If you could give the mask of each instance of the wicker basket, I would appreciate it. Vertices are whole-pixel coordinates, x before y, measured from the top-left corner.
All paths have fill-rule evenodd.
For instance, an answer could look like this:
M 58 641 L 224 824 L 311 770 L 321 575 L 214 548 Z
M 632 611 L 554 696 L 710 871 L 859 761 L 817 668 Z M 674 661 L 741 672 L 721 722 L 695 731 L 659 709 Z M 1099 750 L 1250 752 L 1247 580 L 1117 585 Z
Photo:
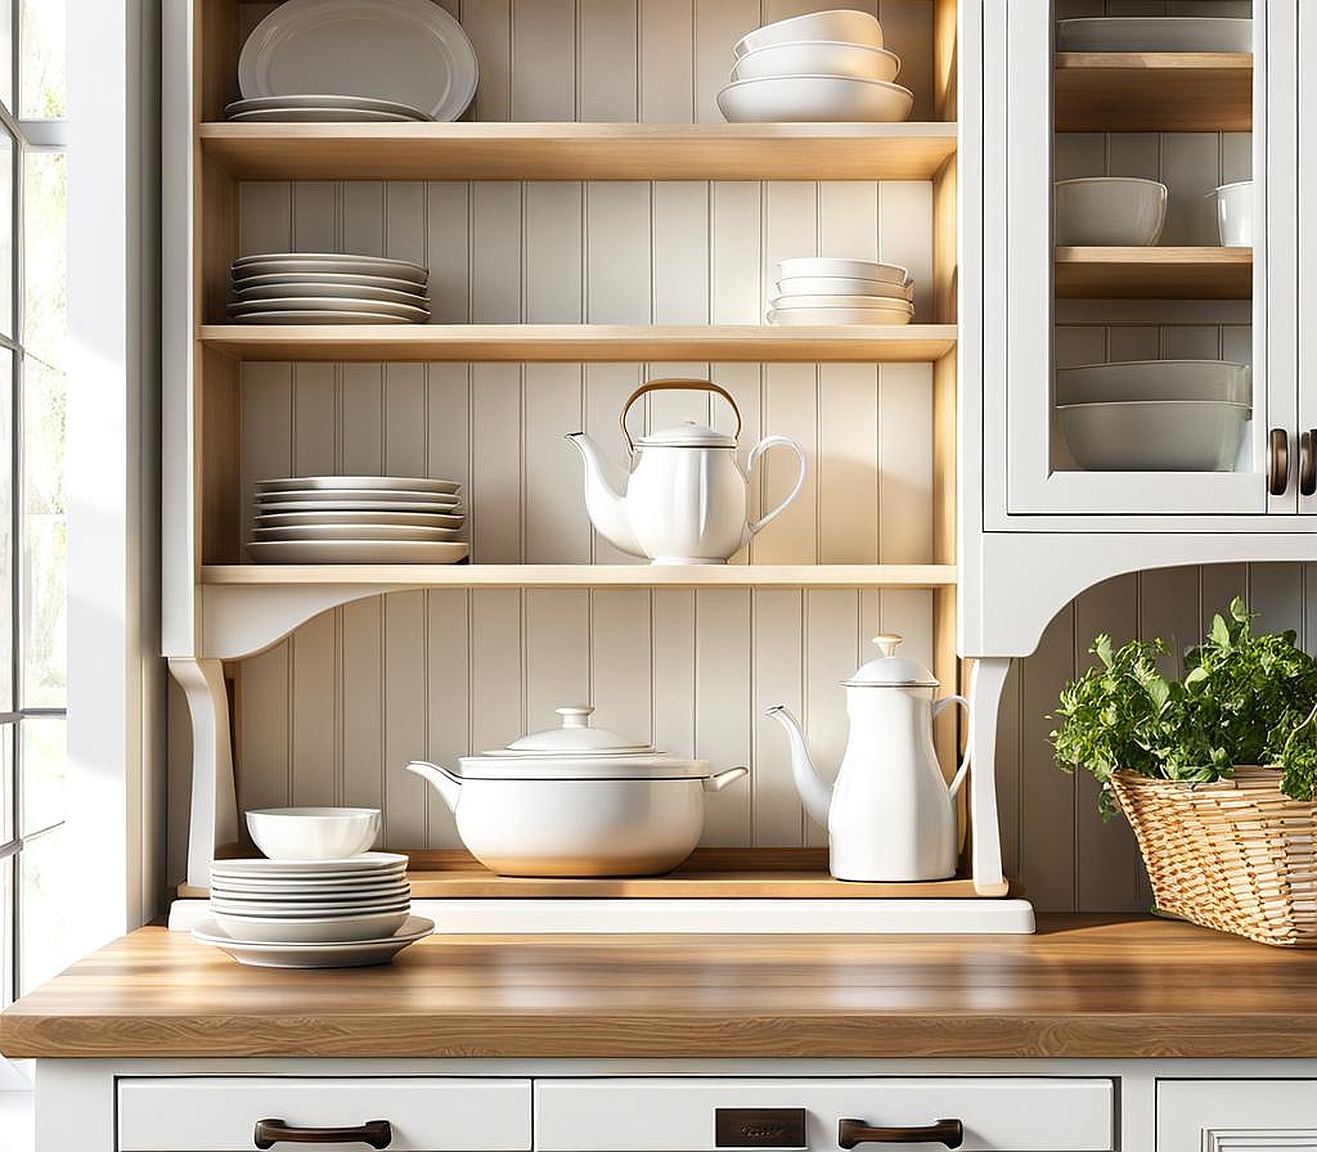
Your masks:
M 1116 773 L 1111 784 L 1115 798 L 1133 828 L 1147 868 L 1158 910 L 1174 916 L 1271 945 L 1317 947 L 1317 802 L 1298 802 L 1281 793 L 1279 770 L 1240 765 L 1233 780 L 1197 785 L 1151 779 L 1128 772 Z

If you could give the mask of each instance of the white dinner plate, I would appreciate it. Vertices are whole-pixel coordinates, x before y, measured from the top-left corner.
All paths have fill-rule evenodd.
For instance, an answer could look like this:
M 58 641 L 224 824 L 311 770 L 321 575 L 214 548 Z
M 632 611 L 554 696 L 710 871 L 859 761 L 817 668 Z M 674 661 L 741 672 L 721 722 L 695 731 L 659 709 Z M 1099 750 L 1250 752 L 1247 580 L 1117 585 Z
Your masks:
M 357 512 L 435 514 L 441 513 L 456 515 L 461 513 L 461 501 L 430 497 L 421 493 L 406 494 L 390 499 L 359 499 L 350 494 L 308 492 L 300 494 L 286 494 L 288 499 L 272 497 L 258 503 L 258 514 L 273 513 L 277 514 L 332 512 L 336 515 L 351 515 Z
M 767 314 L 768 324 L 797 326 L 810 325 L 874 325 L 891 326 L 908 324 L 912 318 L 909 312 L 897 309 L 863 308 L 790 308 L 792 309 L 770 310 Z
M 393 290 L 421 296 L 427 295 L 428 289 L 424 280 L 365 274 L 326 271 L 277 272 L 241 271 L 233 274 L 231 283 L 235 291 L 258 287 L 285 285 L 309 286 L 314 285 L 332 285 L 336 287 L 358 286 Z
M 387 492 L 391 495 L 423 493 L 455 498 L 461 487 L 460 481 L 442 478 L 361 475 L 326 475 L 322 476 L 282 477 L 255 481 L 255 487 L 259 493 L 275 493 L 312 491 L 349 492 Z
M 321 283 L 298 283 L 285 281 L 281 283 L 245 286 L 234 285 L 231 300 L 238 302 L 275 299 L 308 298 L 341 298 L 357 301 L 380 301 L 408 305 L 428 311 L 430 300 L 423 290 L 403 290 L 377 287 L 368 285 Z
M 322 108 L 339 109 L 348 108 L 386 112 L 429 123 L 430 117 L 420 110 L 400 102 L 343 94 L 299 94 L 259 97 L 237 100 L 226 106 L 226 114 L 255 111 L 275 111 L 287 108 Z
M 394 878 L 378 881 L 372 877 L 365 883 L 332 882 L 320 880 L 302 883 L 264 878 L 259 880 L 239 881 L 213 878 L 211 882 L 211 896 L 229 899 L 248 900 L 297 901 L 303 900 L 316 901 L 325 899 L 350 898 L 373 899 L 410 896 L 410 884 L 405 875 L 401 874 Z
M 777 280 L 774 291 L 783 296 L 855 295 L 913 300 L 915 286 L 913 281 L 898 284 L 876 280 L 839 276 L 791 276 Z
M 294 275 L 306 272 L 351 275 L 366 275 L 395 278 L 423 284 L 428 281 L 428 269 L 416 263 L 391 258 L 353 254 L 317 253 L 259 253 L 237 258 L 230 268 L 235 279 L 257 274 L 273 274 Z
M 388 112 L 376 111 L 371 109 L 286 107 L 278 110 L 257 110 L 227 114 L 228 121 L 236 123 L 263 123 L 270 122 L 293 123 L 298 122 L 321 123 L 382 123 L 415 122 L 417 117 Z
M 288 310 L 268 312 L 254 312 L 231 317 L 236 323 L 251 324 L 296 325 L 399 325 L 419 322 L 392 315 L 376 312 L 332 312 L 321 310 Z
M 325 524 L 278 527 L 254 527 L 253 534 L 258 541 L 450 541 L 456 539 L 459 529 L 451 528 L 435 528 L 401 525 Z
M 409 910 L 410 897 L 371 901 L 280 902 L 259 900 L 241 900 L 211 895 L 210 908 L 217 914 L 269 919 L 291 919 L 298 920 L 342 918 L 386 914 Z
M 460 542 L 359 541 L 255 541 L 247 545 L 248 556 L 256 563 L 291 564 L 450 564 L 465 560 L 468 554 L 468 545 Z
M 401 304 L 377 300 L 325 297 L 304 297 L 287 296 L 269 299 L 230 302 L 227 309 L 230 315 L 236 317 L 254 316 L 266 313 L 281 313 L 293 310 L 304 310 L 328 314 L 369 312 L 384 316 L 419 322 L 427 321 L 430 316 L 429 308 L 413 304 Z
M 239 87 L 244 97 L 340 92 L 396 101 L 428 112 L 437 121 L 452 121 L 462 114 L 475 94 L 478 72 L 477 57 L 459 22 L 432 0 L 287 0 L 257 24 L 241 49 L 238 67 Z
M 325 511 L 274 513 L 259 512 L 254 519 L 254 527 L 292 527 L 318 525 L 401 525 L 431 528 L 460 529 L 465 521 L 464 515 L 426 512 L 365 511 L 349 512 L 331 510 Z
M 243 878 L 264 878 L 305 879 L 319 878 L 344 879 L 350 876 L 385 873 L 405 872 L 409 858 L 403 854 L 373 851 L 339 859 L 305 860 L 274 860 L 263 857 L 239 858 L 213 861 L 209 870 L 212 876 Z
M 240 963 L 255 966 L 282 968 L 335 968 L 365 966 L 387 963 L 398 951 L 434 933 L 434 922 L 424 917 L 410 916 L 397 932 L 383 939 L 346 943 L 283 945 L 238 941 L 224 932 L 213 918 L 201 921 L 192 930 L 193 939 L 219 948 Z

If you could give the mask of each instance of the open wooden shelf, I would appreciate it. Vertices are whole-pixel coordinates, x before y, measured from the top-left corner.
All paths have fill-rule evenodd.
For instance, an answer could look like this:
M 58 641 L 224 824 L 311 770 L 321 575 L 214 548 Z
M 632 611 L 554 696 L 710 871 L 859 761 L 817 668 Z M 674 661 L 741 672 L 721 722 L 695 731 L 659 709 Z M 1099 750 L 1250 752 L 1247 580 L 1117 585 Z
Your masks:
M 236 124 L 220 122 L 201 124 L 199 134 L 205 158 L 218 162 L 234 179 L 275 180 L 365 179 L 380 180 L 769 180 L 931 179 L 956 149 L 955 123 L 682 125 L 589 123 L 297 124 Z
M 887 587 L 930 588 L 955 586 L 956 565 L 651 565 L 638 563 L 633 565 L 507 565 L 485 564 L 429 565 L 205 565 L 201 570 L 202 585 L 255 587 L 387 585 L 402 588 L 472 588 L 495 587 L 551 588 L 640 587 L 682 588 L 773 587 Z
M 491 873 L 461 849 L 408 851 L 413 899 L 567 898 L 750 899 L 971 899 L 977 896 L 972 880 L 963 878 L 917 883 L 875 883 L 838 881 L 828 873 L 828 852 L 822 848 L 700 848 L 674 872 L 663 876 L 626 878 L 562 878 L 554 879 L 503 877 Z M 179 898 L 205 898 L 206 888 L 180 885 Z
M 1178 299 L 1251 299 L 1253 283 L 1253 252 L 1252 248 L 1190 247 L 1058 247 L 1055 251 L 1055 290 L 1058 297 L 1086 299 L 1115 298 Z
M 1253 55 L 1249 53 L 1058 53 L 1055 57 L 1055 118 L 1058 131 L 1250 131 L 1252 126 Z
M 646 361 L 795 362 L 932 362 L 940 359 L 955 347 L 956 325 L 850 326 L 684 325 L 438 325 L 251 325 L 203 325 L 200 338 L 209 349 L 245 361 L 313 361 L 642 362 Z

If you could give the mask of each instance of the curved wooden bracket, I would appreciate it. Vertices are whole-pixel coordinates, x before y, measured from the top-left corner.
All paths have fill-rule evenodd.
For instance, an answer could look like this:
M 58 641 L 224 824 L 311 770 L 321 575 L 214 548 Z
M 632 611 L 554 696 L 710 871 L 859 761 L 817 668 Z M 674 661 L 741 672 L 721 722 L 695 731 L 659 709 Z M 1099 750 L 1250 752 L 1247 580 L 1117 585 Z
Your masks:
M 361 599 L 406 589 L 400 584 L 309 584 L 280 585 L 213 585 L 201 587 L 201 651 L 208 659 L 235 660 L 257 654 L 272 646 L 304 622 L 332 608 Z

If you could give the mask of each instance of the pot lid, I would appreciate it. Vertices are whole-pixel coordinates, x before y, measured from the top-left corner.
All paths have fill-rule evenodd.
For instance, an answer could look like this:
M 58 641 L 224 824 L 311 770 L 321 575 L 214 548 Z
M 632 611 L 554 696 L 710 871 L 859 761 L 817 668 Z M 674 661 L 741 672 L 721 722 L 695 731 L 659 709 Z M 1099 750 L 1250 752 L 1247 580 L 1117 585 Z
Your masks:
M 691 421 L 686 421 L 681 424 L 646 435 L 636 442 L 639 447 L 655 446 L 674 447 L 697 447 L 734 448 L 738 446 L 735 437 L 717 431 L 706 425 Z
M 559 707 L 556 712 L 561 718 L 561 726 L 526 735 L 514 741 L 504 749 L 482 753 L 486 755 L 506 758 L 526 755 L 538 758 L 548 756 L 626 756 L 651 754 L 655 751 L 652 745 L 638 741 L 609 730 L 590 727 L 589 719 L 595 708 L 587 705 Z
M 894 634 L 881 634 L 872 638 L 881 653 L 881 657 L 862 665 L 851 678 L 843 682 L 843 686 L 938 687 L 940 683 L 931 672 L 916 661 L 896 656 L 896 650 L 902 642 L 902 637 Z

